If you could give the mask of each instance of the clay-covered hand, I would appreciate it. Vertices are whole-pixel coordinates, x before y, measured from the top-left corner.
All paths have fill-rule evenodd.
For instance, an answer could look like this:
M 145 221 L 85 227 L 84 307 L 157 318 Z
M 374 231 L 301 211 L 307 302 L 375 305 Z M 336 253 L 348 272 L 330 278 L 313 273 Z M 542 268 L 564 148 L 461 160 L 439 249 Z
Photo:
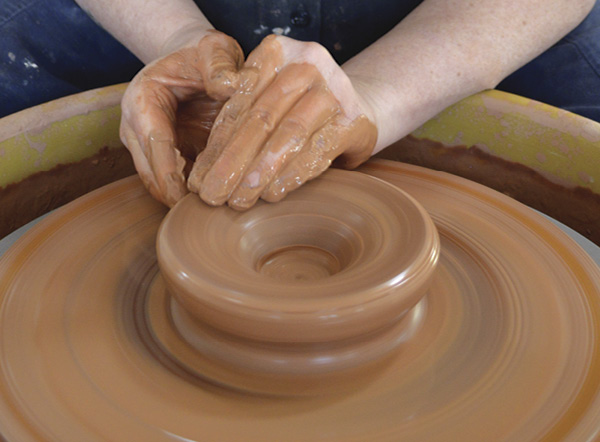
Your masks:
M 215 121 L 206 149 L 199 154 L 188 180 L 189 189 L 199 194 L 203 200 L 212 205 L 228 204 L 235 209 L 245 209 L 252 206 L 259 197 L 271 202 L 281 200 L 287 193 L 320 174 L 329 167 L 334 159 L 343 167 L 354 168 L 369 158 L 377 141 L 377 130 L 369 117 L 371 113 L 348 77 L 327 51 L 320 44 L 303 42 L 280 36 L 268 36 L 249 56 L 240 74 L 240 88 L 226 103 Z
M 217 31 L 204 31 L 196 34 L 192 29 L 172 43 L 176 46 L 167 55 L 152 62 L 139 72 L 127 88 L 122 101 L 121 139 L 130 151 L 136 168 L 144 184 L 154 197 L 168 206 L 172 206 L 187 193 L 186 177 L 197 154 L 204 147 L 214 120 L 224 103 L 239 87 L 239 71 L 243 64 L 244 56 L 237 42 L 230 37 Z

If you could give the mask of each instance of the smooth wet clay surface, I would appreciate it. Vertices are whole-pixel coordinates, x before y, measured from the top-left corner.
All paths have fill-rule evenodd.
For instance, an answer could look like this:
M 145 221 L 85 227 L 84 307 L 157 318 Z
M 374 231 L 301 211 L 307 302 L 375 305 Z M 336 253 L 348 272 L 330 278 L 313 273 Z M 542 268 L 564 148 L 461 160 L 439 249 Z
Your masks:
M 356 379 L 355 388 L 343 393 L 288 399 L 245 394 L 212 384 L 197 375 L 199 352 L 179 333 L 175 316 L 179 314 L 159 272 L 155 250 L 156 234 L 167 210 L 151 198 L 136 177 L 120 181 L 73 202 L 36 225 L 0 260 L 0 421 L 3 435 L 8 441 L 35 440 L 197 440 L 214 441 L 314 440 L 467 441 L 496 440 L 590 440 L 598 433 L 600 418 L 600 269 L 562 231 L 536 213 L 497 192 L 447 174 L 397 163 L 371 162 L 360 169 L 406 190 L 429 212 L 439 233 L 442 250 L 429 292 L 411 319 L 418 326 L 385 365 Z
M 259 202 L 252 210 L 241 213 L 226 207 L 212 208 L 192 194 L 188 195 L 171 210 L 161 225 L 157 239 L 158 265 L 178 309 L 173 314 L 174 325 L 184 338 L 201 353 L 222 366 L 217 373 L 211 372 L 210 379 L 241 389 L 270 394 L 324 394 L 324 382 L 317 375 L 333 376 L 354 378 L 360 374 L 350 371 L 387 356 L 407 339 L 413 314 L 408 314 L 425 295 L 430 285 L 439 256 L 439 238 L 431 217 L 412 197 L 386 182 L 359 172 L 331 170 L 324 176 L 307 184 L 278 204 Z M 231 369 L 244 373 L 232 385 Z M 302 373 L 311 374 L 312 380 L 303 379 Z M 207 371 L 196 367 L 200 375 Z M 273 376 L 280 381 L 276 387 Z M 282 389 L 286 380 L 289 388 Z

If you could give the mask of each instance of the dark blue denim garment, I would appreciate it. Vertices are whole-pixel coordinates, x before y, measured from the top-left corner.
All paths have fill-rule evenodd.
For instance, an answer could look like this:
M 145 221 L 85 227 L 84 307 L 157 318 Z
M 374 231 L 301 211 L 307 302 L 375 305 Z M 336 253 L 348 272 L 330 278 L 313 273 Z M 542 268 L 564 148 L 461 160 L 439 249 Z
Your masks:
M 195 0 L 205 15 L 216 28 L 232 36 L 239 42 L 246 54 L 259 44 L 264 37 L 272 33 L 279 33 L 301 41 L 316 41 L 324 45 L 340 64 L 362 50 L 390 30 L 417 6 L 422 0 L 405 0 L 401 1 L 379 0 L 258 0 L 251 1 L 229 0 Z
M 141 62 L 94 22 L 71 0 L 0 0 L 0 117 L 43 102 L 85 90 L 130 80 L 142 66 Z M 195 0 L 216 28 L 231 35 L 238 40 L 247 54 L 267 35 L 274 32 L 298 39 L 320 41 L 341 64 L 389 30 L 419 4 L 419 0 L 392 1 L 386 0 Z M 580 26 L 553 47 L 502 82 L 499 89 L 536 99 L 600 121 L 600 1 Z
M 132 77 L 142 66 L 141 62 L 88 17 L 72 0 L 0 0 L 0 117 L 31 106 L 63 96 L 94 88 L 126 81 Z
M 579 26 L 555 45 L 538 57 L 502 81 L 497 88 L 559 107 L 600 122 L 600 1 L 597 1 L 592 11 Z

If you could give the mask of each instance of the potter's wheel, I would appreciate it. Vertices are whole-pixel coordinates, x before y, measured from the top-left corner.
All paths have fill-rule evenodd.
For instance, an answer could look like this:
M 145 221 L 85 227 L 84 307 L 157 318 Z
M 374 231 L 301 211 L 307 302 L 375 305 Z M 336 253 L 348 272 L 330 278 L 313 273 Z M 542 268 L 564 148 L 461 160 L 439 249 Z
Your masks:
M 562 231 L 533 211 L 489 189 L 449 175 L 395 163 L 372 162 L 361 169 L 409 192 L 429 211 L 439 231 L 442 248 L 438 270 L 412 336 L 383 370 L 370 379 L 359 379 L 354 390 L 341 394 L 289 399 L 247 395 L 215 386 L 190 373 L 173 355 L 182 343 L 157 313 L 169 299 L 156 264 L 155 237 L 166 210 L 150 198 L 136 178 L 130 178 L 96 191 L 55 212 L 28 232 L 0 261 L 0 431 L 7 440 L 141 440 L 145 441 L 186 440 L 336 440 L 442 440 L 592 440 L 600 429 L 600 269 Z

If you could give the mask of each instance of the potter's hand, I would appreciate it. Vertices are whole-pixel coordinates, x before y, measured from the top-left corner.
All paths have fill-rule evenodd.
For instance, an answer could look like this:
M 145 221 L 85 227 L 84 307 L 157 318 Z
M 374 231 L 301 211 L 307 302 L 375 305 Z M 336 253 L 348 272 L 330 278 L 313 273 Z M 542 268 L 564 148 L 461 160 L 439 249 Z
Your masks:
M 244 209 L 253 205 L 259 197 L 269 201 L 279 201 L 289 192 L 326 170 L 335 158 L 343 167 L 354 168 L 369 158 L 376 143 L 377 129 L 367 116 L 370 112 L 344 72 L 323 47 L 316 43 L 307 43 L 280 36 L 269 36 L 250 54 L 240 74 L 240 88 L 227 102 L 216 119 L 205 150 L 197 158 L 188 181 L 189 189 L 200 194 L 202 199 L 212 205 L 228 204 L 237 209 Z
M 122 102 L 121 138 L 131 153 L 136 168 L 143 182 L 153 196 L 168 206 L 172 206 L 187 193 L 185 174 L 191 167 L 191 163 L 205 143 L 212 124 L 224 101 L 230 97 L 239 85 L 239 71 L 243 62 L 243 54 L 239 46 L 232 38 L 215 31 L 195 33 L 193 29 L 171 42 L 169 54 L 147 65 L 132 81 L 125 93 Z

